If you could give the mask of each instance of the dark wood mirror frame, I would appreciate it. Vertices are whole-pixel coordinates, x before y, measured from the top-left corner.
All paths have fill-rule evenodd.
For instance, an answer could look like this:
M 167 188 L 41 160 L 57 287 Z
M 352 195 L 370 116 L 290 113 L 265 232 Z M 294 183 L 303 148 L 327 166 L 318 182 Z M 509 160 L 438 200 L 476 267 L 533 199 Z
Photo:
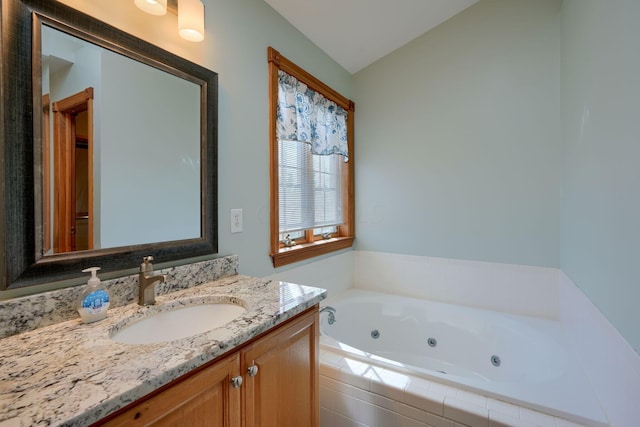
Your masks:
M 129 269 L 137 266 L 145 255 L 152 255 L 157 263 L 217 253 L 217 89 L 217 73 L 179 57 L 56 1 L 46 0 L 0 0 L 0 199 L 0 290 L 4 290 L 80 277 L 82 269 L 92 266 L 100 266 L 105 272 Z M 43 21 L 58 28 L 114 51 L 199 84 L 201 88 L 201 237 L 192 239 L 42 256 L 39 252 L 42 246 L 42 218 L 41 195 L 42 187 L 40 149 L 42 138 L 40 119 L 34 121 L 34 111 L 42 111 L 40 56 L 39 25 Z

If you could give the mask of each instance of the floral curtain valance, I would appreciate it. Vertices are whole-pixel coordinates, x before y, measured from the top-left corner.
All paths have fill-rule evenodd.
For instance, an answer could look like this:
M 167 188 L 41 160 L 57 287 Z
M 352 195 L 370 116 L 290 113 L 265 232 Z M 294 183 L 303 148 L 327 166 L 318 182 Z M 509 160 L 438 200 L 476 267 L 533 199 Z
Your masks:
M 321 94 L 310 89 L 306 85 L 279 69 L 278 76 L 278 98 L 276 132 L 277 139 L 302 142 L 310 145 L 312 153 L 322 155 L 338 154 L 344 156 L 344 160 L 348 161 L 347 126 L 347 111 Z

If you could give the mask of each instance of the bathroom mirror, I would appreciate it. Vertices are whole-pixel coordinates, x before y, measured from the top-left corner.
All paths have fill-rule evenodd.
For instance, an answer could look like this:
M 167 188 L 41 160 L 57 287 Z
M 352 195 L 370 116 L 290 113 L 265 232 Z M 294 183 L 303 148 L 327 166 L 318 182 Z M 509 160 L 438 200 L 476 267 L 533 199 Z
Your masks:
M 98 265 L 106 272 L 136 267 L 144 255 L 152 255 L 157 263 L 217 252 L 217 74 L 132 36 L 60 3 L 46 0 L 2 0 L 1 45 L 0 157 L 2 170 L 0 238 L 2 245 L 0 290 L 82 276 L 81 269 Z

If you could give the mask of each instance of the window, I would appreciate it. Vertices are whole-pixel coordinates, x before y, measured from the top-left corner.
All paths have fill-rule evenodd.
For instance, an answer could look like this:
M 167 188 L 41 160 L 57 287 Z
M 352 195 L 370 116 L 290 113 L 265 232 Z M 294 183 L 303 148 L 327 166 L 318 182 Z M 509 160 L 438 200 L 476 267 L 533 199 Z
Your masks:
M 273 48 L 268 49 L 270 88 L 270 104 L 271 250 L 274 268 L 352 246 L 354 238 L 353 160 L 353 126 L 354 104 L 281 55 Z M 295 134 L 286 134 L 282 129 L 282 115 L 278 116 L 280 104 L 286 96 L 282 90 L 289 84 L 294 85 L 296 89 L 291 91 L 291 97 L 310 96 L 321 112 L 313 115 L 309 132 L 299 131 Z M 336 134 L 340 134 L 340 143 L 329 142 Z

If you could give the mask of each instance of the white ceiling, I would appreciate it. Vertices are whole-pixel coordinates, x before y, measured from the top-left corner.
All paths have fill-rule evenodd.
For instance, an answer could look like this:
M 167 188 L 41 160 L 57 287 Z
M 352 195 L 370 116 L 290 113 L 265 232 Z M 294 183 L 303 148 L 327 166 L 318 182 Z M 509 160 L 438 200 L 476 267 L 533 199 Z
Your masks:
M 479 0 L 264 0 L 314 43 L 349 72 L 353 74 L 426 32 L 477 2 Z

